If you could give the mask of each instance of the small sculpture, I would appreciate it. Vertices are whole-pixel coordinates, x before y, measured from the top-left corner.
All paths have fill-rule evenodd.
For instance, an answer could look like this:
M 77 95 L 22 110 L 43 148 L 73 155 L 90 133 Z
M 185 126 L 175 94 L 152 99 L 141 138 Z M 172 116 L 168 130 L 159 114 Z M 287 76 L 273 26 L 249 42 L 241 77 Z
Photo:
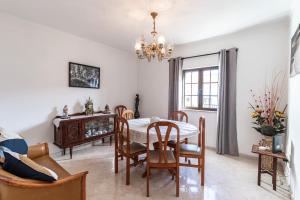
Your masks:
M 93 102 L 90 98 L 90 96 L 85 105 L 85 114 L 88 115 L 93 115 L 94 114 L 93 103 Z
M 106 104 L 105 109 L 105 113 L 110 113 L 110 109 L 108 104 Z
M 139 95 L 140 94 L 136 94 L 135 103 L 135 111 L 134 116 L 136 119 L 140 117 L 140 114 L 138 109 L 139 105 L 139 100 L 140 102 Z
M 66 119 L 70 118 L 68 114 L 68 107 L 66 104 L 63 108 L 63 114 L 61 118 Z

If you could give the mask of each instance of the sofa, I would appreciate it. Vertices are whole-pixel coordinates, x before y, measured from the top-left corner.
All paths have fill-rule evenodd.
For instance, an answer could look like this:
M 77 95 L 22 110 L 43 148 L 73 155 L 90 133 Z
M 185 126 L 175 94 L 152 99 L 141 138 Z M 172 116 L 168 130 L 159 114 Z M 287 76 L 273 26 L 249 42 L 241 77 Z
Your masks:
M 40 144 L 29 147 L 28 153 L 28 157 L 37 163 L 50 169 L 54 171 L 58 176 L 58 180 L 51 183 L 28 179 L 21 178 L 14 175 L 4 170 L 0 167 L 0 199 L 3 200 L 62 200 L 70 199 L 75 200 L 86 200 L 86 177 L 88 173 L 87 171 L 72 175 L 69 173 L 55 161 L 49 156 L 49 151 L 47 143 L 43 143 L 45 144 Z

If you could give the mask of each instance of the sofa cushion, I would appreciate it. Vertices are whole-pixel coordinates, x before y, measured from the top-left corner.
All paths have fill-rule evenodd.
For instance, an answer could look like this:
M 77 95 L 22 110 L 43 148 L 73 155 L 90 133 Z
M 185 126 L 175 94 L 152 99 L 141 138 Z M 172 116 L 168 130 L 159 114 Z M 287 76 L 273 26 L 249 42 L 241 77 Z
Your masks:
M 9 149 L 14 152 L 25 155 L 28 151 L 28 146 L 26 142 L 22 137 L 15 133 L 11 132 L 8 131 L 0 127 L 0 146 L 3 146 Z
M 5 170 L 13 174 L 23 178 L 27 178 L 36 180 L 47 181 L 51 182 L 57 180 L 57 174 L 51 170 L 45 167 L 40 165 L 29 158 L 20 154 L 10 151 L 3 151 L 4 153 L 5 160 L 2 167 Z

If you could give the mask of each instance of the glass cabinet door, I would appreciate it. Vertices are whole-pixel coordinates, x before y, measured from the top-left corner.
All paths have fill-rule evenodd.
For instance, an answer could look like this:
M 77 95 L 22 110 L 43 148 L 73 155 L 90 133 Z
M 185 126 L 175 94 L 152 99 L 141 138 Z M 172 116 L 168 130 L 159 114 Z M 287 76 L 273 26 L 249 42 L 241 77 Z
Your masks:
M 114 131 L 114 118 L 112 117 L 102 117 L 104 118 L 91 119 L 87 120 L 84 125 L 84 128 L 85 138 L 88 138 L 103 135 L 111 133 Z

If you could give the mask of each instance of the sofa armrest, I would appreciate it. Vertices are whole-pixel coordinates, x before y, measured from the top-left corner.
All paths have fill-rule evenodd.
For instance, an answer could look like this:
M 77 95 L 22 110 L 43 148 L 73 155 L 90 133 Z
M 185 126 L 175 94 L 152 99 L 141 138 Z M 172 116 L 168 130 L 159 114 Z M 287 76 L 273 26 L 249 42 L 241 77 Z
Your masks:
M 44 144 L 40 144 L 34 145 L 29 147 L 28 152 L 28 154 L 27 154 L 30 159 L 32 159 L 46 155 L 50 154 L 49 153 L 49 151 L 48 144 L 46 143 L 42 143 Z
M 58 200 L 72 199 L 73 200 L 86 200 L 86 178 L 88 171 L 80 173 L 73 175 L 71 175 L 63 179 L 61 179 L 52 183 L 37 182 L 33 182 L 24 180 L 18 180 L 2 177 L 0 175 L 0 199 L 6 199 L 15 200 L 19 199 L 26 200 L 33 200 L 38 199 L 49 200 L 53 199 Z

